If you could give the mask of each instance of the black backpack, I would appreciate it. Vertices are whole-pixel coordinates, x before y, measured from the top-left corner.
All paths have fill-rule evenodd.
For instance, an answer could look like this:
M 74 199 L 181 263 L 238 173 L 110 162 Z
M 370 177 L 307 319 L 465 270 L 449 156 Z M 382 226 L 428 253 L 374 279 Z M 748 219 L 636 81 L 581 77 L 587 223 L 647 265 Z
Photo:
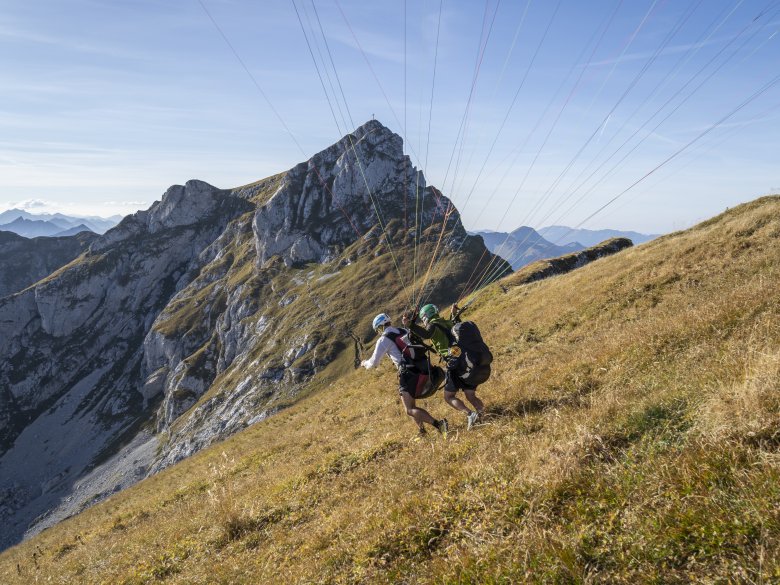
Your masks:
M 484 383 L 489 378 L 491 371 L 490 365 L 493 360 L 493 356 L 483 339 L 477 325 L 469 320 L 453 325 L 452 333 L 456 345 L 461 351 L 454 372 L 466 383 L 475 386 Z
M 454 325 L 452 329 L 452 334 L 455 340 L 456 345 L 460 348 L 463 353 L 469 354 L 471 359 L 475 365 L 489 365 L 493 360 L 493 356 L 483 338 L 476 324 L 471 321 L 464 321 Z
M 422 371 L 427 369 L 427 364 L 428 360 L 426 348 L 421 345 L 413 344 L 409 338 L 409 331 L 400 328 L 398 333 L 394 332 L 385 332 L 383 335 L 393 341 L 400 351 L 404 359 L 408 366 L 415 367 Z

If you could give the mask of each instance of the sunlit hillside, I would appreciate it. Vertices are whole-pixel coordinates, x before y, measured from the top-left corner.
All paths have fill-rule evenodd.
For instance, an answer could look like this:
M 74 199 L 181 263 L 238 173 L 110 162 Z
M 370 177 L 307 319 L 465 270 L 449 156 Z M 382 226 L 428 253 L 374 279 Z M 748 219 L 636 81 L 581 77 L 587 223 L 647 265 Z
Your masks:
M 388 363 L 377 372 L 355 371 L 315 388 L 299 403 L 1 554 L 0 579 L 3 583 L 562 583 L 779 582 L 780 574 L 780 197 L 766 197 L 729 211 L 690 230 L 666 236 L 563 275 L 528 284 L 527 274 L 516 274 L 490 286 L 473 305 L 468 317 L 478 322 L 496 357 L 493 378 L 479 390 L 489 412 L 484 424 L 467 433 L 464 418 L 443 403 L 440 392 L 424 404 L 435 415 L 450 418 L 451 434 L 414 441 L 415 428 L 399 405 L 395 375 Z

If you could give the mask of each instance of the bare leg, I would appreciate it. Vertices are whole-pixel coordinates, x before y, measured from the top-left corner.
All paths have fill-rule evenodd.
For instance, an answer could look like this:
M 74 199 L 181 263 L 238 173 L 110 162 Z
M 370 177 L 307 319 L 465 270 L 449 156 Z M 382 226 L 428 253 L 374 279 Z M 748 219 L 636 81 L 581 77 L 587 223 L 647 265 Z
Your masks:
M 457 398 L 456 392 L 449 392 L 445 390 L 444 393 L 444 398 L 445 402 L 453 408 L 462 412 L 466 413 L 468 416 L 471 412 L 459 398 Z
M 484 405 L 482 401 L 476 396 L 476 389 L 472 390 L 464 390 L 465 397 L 468 401 L 475 409 L 481 415 L 484 409 Z
M 435 427 L 436 420 L 424 409 L 416 407 L 414 398 L 407 392 L 401 392 L 402 401 L 406 409 L 407 414 L 414 419 L 420 429 L 424 429 L 424 423 L 427 423 Z

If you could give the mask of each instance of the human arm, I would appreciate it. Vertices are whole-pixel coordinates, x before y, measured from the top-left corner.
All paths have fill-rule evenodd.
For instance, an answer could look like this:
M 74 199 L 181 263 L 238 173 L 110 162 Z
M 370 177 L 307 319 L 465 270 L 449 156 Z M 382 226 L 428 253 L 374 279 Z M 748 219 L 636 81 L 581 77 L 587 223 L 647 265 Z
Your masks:
M 375 346 L 372 356 L 366 360 L 362 361 L 360 365 L 367 369 L 375 368 L 384 356 L 395 345 L 391 340 L 384 336 L 380 337 Z
M 402 319 L 405 326 L 409 327 L 410 332 L 415 336 L 421 340 L 429 340 L 435 351 L 442 356 L 446 356 L 451 340 L 449 329 L 452 325 L 437 316 L 433 319 L 429 321 L 424 321 L 425 326 L 418 325 L 413 318 L 409 319 L 405 314 Z M 443 321 L 447 326 L 442 325 Z
M 412 322 L 408 324 L 408 326 L 411 332 L 422 339 L 431 339 L 435 332 L 435 325 L 430 324 L 427 328 Z
M 410 333 L 415 335 L 421 339 L 429 339 L 433 336 L 434 328 L 432 325 L 427 328 L 421 326 L 416 323 L 417 317 L 415 311 L 409 310 L 402 314 L 402 324 L 409 329 Z

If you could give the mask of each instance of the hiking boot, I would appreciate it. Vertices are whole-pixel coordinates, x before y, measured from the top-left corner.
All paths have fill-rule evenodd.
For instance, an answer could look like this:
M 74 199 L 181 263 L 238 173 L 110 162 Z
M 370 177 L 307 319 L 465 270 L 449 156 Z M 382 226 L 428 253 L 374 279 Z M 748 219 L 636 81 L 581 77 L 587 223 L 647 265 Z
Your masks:
M 479 417 L 479 413 L 476 411 L 472 411 L 467 417 L 467 430 L 471 430 L 472 428 L 476 423 Z
M 435 426 L 440 433 L 446 438 L 447 437 L 448 427 L 448 423 L 446 418 L 443 418 L 436 422 Z

